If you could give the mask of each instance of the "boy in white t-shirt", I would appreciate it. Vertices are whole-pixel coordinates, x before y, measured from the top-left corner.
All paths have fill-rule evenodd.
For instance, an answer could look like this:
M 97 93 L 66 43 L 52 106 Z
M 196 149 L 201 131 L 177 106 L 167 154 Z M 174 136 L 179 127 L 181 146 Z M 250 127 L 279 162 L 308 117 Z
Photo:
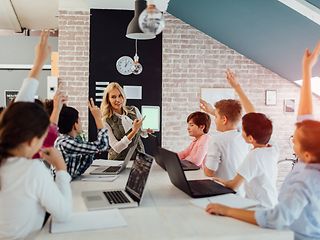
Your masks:
M 247 143 L 252 145 L 253 149 L 248 154 L 238 169 L 235 177 L 231 180 L 224 180 L 220 178 L 213 178 L 222 183 L 229 188 L 236 189 L 244 183 L 246 197 L 252 199 L 259 201 L 262 206 L 268 208 L 274 207 L 277 203 L 277 191 L 276 187 L 277 171 L 277 163 L 279 155 L 279 150 L 276 146 L 269 144 L 273 129 L 271 120 L 267 118 L 264 114 L 254 112 L 255 109 L 243 91 L 240 85 L 236 80 L 234 74 L 229 69 L 227 72 L 227 78 L 230 84 L 235 90 L 239 96 L 241 102 L 248 112 L 242 119 L 242 134 L 243 138 Z
M 236 175 L 236 171 L 249 151 L 249 146 L 242 137 L 241 132 L 237 130 L 237 126 L 241 118 L 242 106 L 238 100 L 230 99 L 224 99 L 215 103 L 214 108 L 201 99 L 201 108 L 214 116 L 217 133 L 212 136 L 212 139 L 209 145 L 209 149 L 206 161 L 204 163 L 204 171 L 206 175 L 211 177 L 215 176 L 226 179 L 231 179 Z

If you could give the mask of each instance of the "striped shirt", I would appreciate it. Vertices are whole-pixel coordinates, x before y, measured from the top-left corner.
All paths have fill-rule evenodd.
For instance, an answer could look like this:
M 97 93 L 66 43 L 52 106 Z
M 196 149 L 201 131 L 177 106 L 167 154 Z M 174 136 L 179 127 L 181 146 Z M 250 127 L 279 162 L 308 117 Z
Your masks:
M 108 148 L 108 144 L 107 129 L 103 127 L 103 129 L 98 130 L 97 140 L 92 142 L 83 141 L 79 138 L 74 138 L 66 134 L 60 134 L 55 142 L 55 146 L 62 154 L 67 166 L 67 170 L 70 175 L 74 179 L 84 173 L 89 167 L 92 163 L 95 157 L 95 154 L 104 151 Z

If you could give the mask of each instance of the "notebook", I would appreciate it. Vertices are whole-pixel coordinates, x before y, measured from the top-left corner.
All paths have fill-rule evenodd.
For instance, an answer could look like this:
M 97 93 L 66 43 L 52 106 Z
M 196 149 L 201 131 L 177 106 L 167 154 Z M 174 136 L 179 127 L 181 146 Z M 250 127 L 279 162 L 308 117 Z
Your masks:
M 118 209 L 109 209 L 111 210 L 97 211 L 85 212 L 73 213 L 70 220 L 66 222 L 57 222 L 51 221 L 51 226 L 50 233 L 61 233 L 70 232 L 85 231 L 121 227 L 128 226 L 125 220 L 120 213 Z

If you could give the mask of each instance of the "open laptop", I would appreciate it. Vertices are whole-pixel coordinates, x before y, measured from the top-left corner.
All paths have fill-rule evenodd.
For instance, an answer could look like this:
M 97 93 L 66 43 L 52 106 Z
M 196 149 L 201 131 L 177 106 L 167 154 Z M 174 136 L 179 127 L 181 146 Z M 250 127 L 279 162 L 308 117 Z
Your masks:
M 114 190 L 98 191 L 89 191 L 81 192 L 88 210 L 96 210 L 114 208 L 121 208 L 136 207 L 140 204 L 149 174 L 151 169 L 152 163 L 154 158 L 147 154 L 138 151 L 137 155 L 130 172 L 125 189 L 124 190 L 118 189 Z
M 99 167 L 89 173 L 91 175 L 117 175 L 125 169 L 137 147 L 138 142 L 136 140 L 133 145 L 129 150 L 122 164 L 118 166 L 107 166 Z M 108 161 L 107 159 L 106 162 Z
M 147 139 L 149 139 L 149 145 L 151 146 L 150 149 L 153 149 L 153 152 L 149 154 L 155 157 L 156 164 L 157 163 L 162 169 L 166 170 L 165 165 L 159 155 L 159 151 L 158 149 L 160 146 L 159 142 L 156 136 L 151 134 L 150 133 Z M 199 170 L 200 168 L 200 167 L 189 161 L 185 160 L 181 161 L 180 161 L 183 171 L 188 171 Z
M 173 152 L 163 148 L 159 148 L 159 156 L 161 160 L 164 164 L 168 173 L 170 180 L 174 186 L 181 190 L 190 196 L 194 198 L 198 198 L 218 195 L 230 193 L 236 193 L 233 190 L 225 187 L 220 184 L 208 179 L 198 180 L 187 180 L 183 170 L 181 166 L 179 158 L 177 154 Z

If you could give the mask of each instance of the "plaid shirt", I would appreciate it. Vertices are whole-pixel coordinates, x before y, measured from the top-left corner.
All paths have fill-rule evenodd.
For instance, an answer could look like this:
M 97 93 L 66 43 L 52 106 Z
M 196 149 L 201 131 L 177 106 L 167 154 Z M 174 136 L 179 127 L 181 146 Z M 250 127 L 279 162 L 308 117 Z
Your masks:
M 83 174 L 92 163 L 97 152 L 104 151 L 108 148 L 107 128 L 102 129 L 98 130 L 97 140 L 93 142 L 83 141 L 79 138 L 74 138 L 66 134 L 60 134 L 55 142 L 55 146 L 62 154 L 67 166 L 67 170 L 73 179 Z

